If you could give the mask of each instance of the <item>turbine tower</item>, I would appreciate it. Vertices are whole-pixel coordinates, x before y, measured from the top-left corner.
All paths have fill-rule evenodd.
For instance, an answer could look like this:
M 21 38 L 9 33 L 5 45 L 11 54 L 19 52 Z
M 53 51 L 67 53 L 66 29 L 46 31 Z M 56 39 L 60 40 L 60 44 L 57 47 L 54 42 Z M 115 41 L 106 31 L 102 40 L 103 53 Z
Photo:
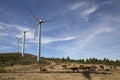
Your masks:
M 43 23 L 50 22 L 52 21 L 45 21 L 41 19 L 40 19 L 34 14 L 30 8 L 27 8 L 28 10 L 34 18 L 38 23 L 38 27 L 37 25 L 36 29 L 34 37 L 35 40 L 36 35 L 37 31 L 38 33 L 38 45 L 37 58 L 37 62 L 41 62 L 40 61 L 41 56 L 40 58 L 41 52 L 41 24 Z
M 22 51 L 22 55 L 24 58 L 25 46 L 25 42 L 26 32 L 29 32 L 27 31 L 23 31 L 23 42 Z
M 17 53 L 19 53 L 19 45 L 21 38 L 19 38 L 15 36 L 15 37 L 17 41 Z

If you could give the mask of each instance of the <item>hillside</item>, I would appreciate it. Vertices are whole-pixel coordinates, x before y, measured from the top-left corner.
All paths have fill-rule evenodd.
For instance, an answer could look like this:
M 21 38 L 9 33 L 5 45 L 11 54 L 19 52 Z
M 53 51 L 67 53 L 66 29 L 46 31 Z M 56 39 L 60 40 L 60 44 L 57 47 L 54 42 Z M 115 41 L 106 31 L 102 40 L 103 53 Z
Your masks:
M 21 53 L 3 53 L 5 54 L 0 54 L 0 66 L 8 66 L 12 64 L 30 64 L 35 62 L 36 60 L 36 56 L 34 56 L 30 54 L 25 54 L 25 57 L 23 57 L 22 58 Z
M 41 60 L 40 65 L 47 65 L 51 63 L 52 62 L 59 64 L 64 63 L 76 63 L 91 64 L 102 64 L 114 66 L 120 66 L 120 60 L 117 60 L 115 61 L 104 58 L 103 60 L 95 58 L 90 58 L 85 60 L 83 59 L 75 60 L 68 58 L 70 57 L 64 58 L 46 58 L 42 57 Z M 37 61 L 37 56 L 30 54 L 25 54 L 24 58 L 23 56 L 22 58 L 21 53 L 14 53 L 10 52 L 12 53 L 0 53 L 0 64 L 1 68 L 3 66 L 9 66 L 13 64 L 18 65 L 18 64 L 22 65 L 26 65 L 33 64 L 37 63 L 36 59 Z
M 17 65 L 17 64 L 22 65 L 26 65 L 38 63 L 36 61 L 37 57 L 31 54 L 25 54 L 24 58 L 23 56 L 22 58 L 21 53 L 0 53 L 0 64 L 1 68 L 3 66 L 9 66 L 14 64 Z M 43 59 L 41 60 L 42 64 L 46 64 L 47 62 Z
M 119 73 L 120 75 L 120 66 L 112 66 L 103 64 L 102 67 L 104 68 L 100 68 L 101 64 L 97 64 L 97 63 L 93 65 L 93 63 L 91 64 L 86 61 L 82 60 L 73 60 L 69 58 L 44 58 L 42 57 L 40 64 L 36 62 L 36 56 L 29 54 L 25 54 L 25 57 L 23 57 L 22 58 L 21 53 L 1 53 L 0 56 L 0 80 L 79 80 L 77 79 L 84 80 L 120 80 Z M 87 61 L 96 62 L 96 59 L 90 59 Z M 13 63 L 13 67 L 12 65 Z

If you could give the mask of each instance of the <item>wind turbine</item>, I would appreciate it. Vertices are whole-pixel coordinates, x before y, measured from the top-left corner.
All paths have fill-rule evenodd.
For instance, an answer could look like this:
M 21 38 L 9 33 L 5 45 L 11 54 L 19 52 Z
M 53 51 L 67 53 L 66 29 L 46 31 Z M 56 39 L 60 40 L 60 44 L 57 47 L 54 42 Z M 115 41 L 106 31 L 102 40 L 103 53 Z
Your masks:
M 19 45 L 21 38 L 19 38 L 15 36 L 15 37 L 17 41 L 17 53 L 19 53 Z
M 27 8 L 28 10 L 34 18 L 38 23 L 38 27 L 37 25 L 36 29 L 34 37 L 34 40 L 38 31 L 38 47 L 37 58 L 37 62 L 40 62 L 41 49 L 41 24 L 43 23 L 50 22 L 52 21 L 45 21 L 41 19 L 40 19 L 34 14 L 30 8 Z
M 22 51 L 22 55 L 24 58 L 25 46 L 25 41 L 26 33 L 29 31 L 23 31 L 23 42 Z

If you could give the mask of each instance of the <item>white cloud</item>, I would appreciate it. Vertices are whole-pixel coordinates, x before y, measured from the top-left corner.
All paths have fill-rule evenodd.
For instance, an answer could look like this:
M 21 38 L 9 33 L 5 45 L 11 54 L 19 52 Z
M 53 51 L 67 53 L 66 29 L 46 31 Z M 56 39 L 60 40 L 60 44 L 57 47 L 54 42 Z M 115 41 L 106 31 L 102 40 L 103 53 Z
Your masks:
M 47 44 L 56 42 L 65 41 L 73 40 L 77 38 L 78 37 L 65 37 L 61 38 L 49 37 L 42 37 L 41 40 L 42 45 L 43 44 Z M 32 40 L 31 38 L 30 42 L 33 43 L 38 43 L 38 37 L 36 40 Z
M 6 32 L 4 24 L 5 26 L 5 24 L 0 22 L 0 37 L 3 37 L 8 35 Z
M 100 5 L 99 4 L 94 2 L 95 1 L 90 1 L 86 0 L 88 1 L 76 1 L 72 3 L 68 4 L 70 5 L 62 6 L 59 10 L 58 8 L 58 12 L 54 13 L 53 12 L 54 16 L 58 15 L 56 16 L 65 16 L 70 15 L 73 17 L 70 17 L 74 19 L 72 20 L 76 19 L 74 20 L 80 20 L 81 19 L 87 21 L 88 21 L 90 17 L 89 16 L 93 14 L 98 8 Z
M 27 27 L 28 26 L 14 24 L 8 24 L 1 22 L 0 21 L 0 26 L 4 28 L 0 29 L 1 33 L 0 31 L 0 37 L 2 40 L 3 41 L 8 40 L 9 37 L 10 40 L 15 39 L 15 35 L 16 37 L 21 39 L 21 43 L 22 41 L 23 35 L 23 31 L 30 31 L 26 33 L 26 39 L 28 40 L 33 39 L 34 32 L 33 34 L 32 29 Z M 9 44 L 12 45 L 10 44 L 15 45 L 16 45 L 16 40 L 14 41 L 10 41 Z
M 77 37 L 71 37 L 59 38 L 46 37 L 42 37 L 42 42 L 43 44 L 55 42 L 62 41 L 67 41 L 75 39 Z
M 0 30 L 4 29 L 3 25 L 2 27 L 0 23 Z
M 1 33 L 0 31 L 0 37 L 7 36 L 9 34 L 5 33 Z
M 8 8 L 10 9 L 6 8 L 2 8 L 1 6 L 0 11 L 0 18 L 5 19 L 7 19 L 10 23 L 10 21 L 15 20 L 19 19 L 19 20 L 23 18 L 24 17 L 19 16 L 22 14 L 18 12 L 13 9 Z M 11 20 L 11 19 L 12 19 L 13 20 Z
M 99 7 L 96 3 L 88 1 L 83 1 L 85 2 L 79 2 L 73 3 L 69 6 L 68 7 L 68 13 L 70 10 L 70 12 L 75 14 L 76 17 L 77 15 L 77 19 L 79 17 L 85 19 L 83 20 L 88 21 L 90 15 L 95 12 L 98 8 Z M 66 11 L 67 11 L 67 10 L 66 9 Z M 73 10 L 74 10 L 74 11 L 73 12 Z
M 26 27 L 26 26 L 14 25 L 14 26 L 17 30 L 22 32 L 25 31 L 29 31 L 31 29 Z
M 21 25 L 11 24 L 0 23 L 1 24 L 4 26 L 4 30 L 5 32 L 7 28 L 8 32 L 11 32 L 11 34 L 7 33 L 7 32 L 3 34 L 6 35 L 12 35 L 13 37 L 13 35 L 17 37 L 22 38 L 23 37 L 23 33 L 24 31 L 28 31 L 26 34 L 26 35 L 28 39 L 32 39 L 34 34 L 31 28 L 29 28 L 26 26 Z M 14 32 L 13 30 L 14 28 Z M 5 28 L 6 28 L 6 29 L 5 30 Z
M 78 2 L 76 3 L 75 3 L 71 5 L 68 7 L 70 10 L 74 10 L 78 9 L 86 3 L 84 2 Z
M 0 22 L 0 27 L 1 25 L 2 29 L 5 29 L 5 27 L 9 27 L 11 25 L 7 24 L 6 24 L 2 22 Z
M 96 30 L 88 36 L 83 40 L 81 46 L 79 47 L 83 48 L 90 43 L 100 34 L 107 32 L 111 32 L 112 31 L 111 28 L 107 27 L 102 27 L 104 28 L 100 28 Z
M 0 30 L 1 30 L 5 29 L 5 25 L 7 24 L 0 22 Z
M 113 2 L 109 1 L 108 1 L 101 3 L 101 5 L 111 4 Z
M 9 35 L 14 36 L 11 38 L 15 38 L 15 36 L 19 38 L 23 38 L 23 31 L 30 31 L 26 33 L 26 39 L 28 43 L 37 43 L 38 39 L 37 41 L 38 37 L 37 35 L 36 40 L 34 40 L 34 31 L 31 31 L 31 28 L 29 28 L 26 26 L 13 24 L 9 24 L 1 23 L 5 28 L 8 28 L 6 29 L 10 31 L 7 33 L 1 33 L 0 36 L 3 36 L 1 35 L 6 36 L 4 35 L 9 36 L 11 36 Z M 72 36 L 68 37 L 62 37 L 58 38 L 52 37 L 44 37 L 43 35 L 42 40 L 42 44 L 46 44 L 56 42 L 63 41 L 67 41 L 75 39 L 77 37 L 72 37 L 74 36 L 70 37 Z M 15 43 L 17 42 L 10 42 L 14 44 L 13 45 L 17 44 Z M 13 30 L 14 27 L 14 32 Z M 11 32 L 13 33 L 8 33 Z
M 108 33 L 112 31 L 112 29 L 108 27 L 100 27 L 102 28 L 93 29 L 91 33 L 88 33 L 88 36 L 85 37 L 85 36 L 82 38 L 78 38 L 71 43 L 60 45 L 56 46 L 58 47 L 53 48 L 53 49 L 64 52 L 65 54 L 65 56 L 71 56 L 72 58 L 73 54 L 75 56 L 77 54 L 81 53 L 82 50 L 87 49 L 85 48 L 91 44 L 91 43 L 95 43 L 93 42 L 97 39 L 95 38 L 99 39 L 98 35 L 99 36 L 100 35 L 104 35 L 104 33 Z
M 88 17 L 97 10 L 98 6 L 96 5 L 91 5 L 89 6 L 81 12 L 80 16 L 81 16 L 86 20 L 88 20 Z
M 1 51 L 4 50 L 11 48 L 11 47 L 4 46 L 0 46 L 0 49 Z

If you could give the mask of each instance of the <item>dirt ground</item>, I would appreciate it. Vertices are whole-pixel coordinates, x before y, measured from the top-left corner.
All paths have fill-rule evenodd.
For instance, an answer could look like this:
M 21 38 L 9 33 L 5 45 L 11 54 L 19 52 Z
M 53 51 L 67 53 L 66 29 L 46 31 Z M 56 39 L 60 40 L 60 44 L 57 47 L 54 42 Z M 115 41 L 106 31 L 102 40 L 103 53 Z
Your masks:
M 4 69 L 8 72 L 2 73 L 0 73 L 0 80 L 120 80 L 120 67 L 116 67 L 118 68 L 116 70 L 104 71 L 97 71 L 93 72 L 83 71 L 77 71 L 79 72 L 75 71 L 75 72 L 68 70 L 63 70 L 61 69 L 61 65 L 57 65 L 53 64 L 55 65 L 54 68 L 55 69 L 50 69 L 49 66 L 46 66 L 47 70 L 47 72 L 41 72 L 40 70 L 40 66 L 36 64 L 31 64 L 33 65 L 15 65 L 11 67 L 12 66 L 4 67 Z

